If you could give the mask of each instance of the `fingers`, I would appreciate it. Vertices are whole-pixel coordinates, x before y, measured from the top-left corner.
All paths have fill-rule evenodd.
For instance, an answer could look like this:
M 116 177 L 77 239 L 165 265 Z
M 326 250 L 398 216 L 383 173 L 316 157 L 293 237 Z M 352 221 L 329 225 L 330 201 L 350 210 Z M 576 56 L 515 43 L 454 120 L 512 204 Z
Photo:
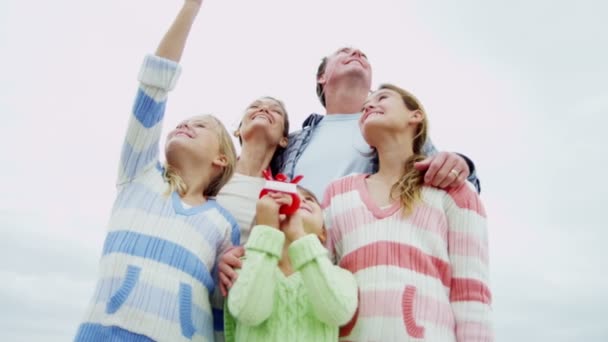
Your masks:
M 428 169 L 433 159 L 432 157 L 429 157 L 419 162 L 414 163 L 414 167 L 418 170 L 420 171 L 424 171 Z
M 451 185 L 457 178 L 460 174 L 460 171 L 457 166 L 458 162 L 453 155 L 447 155 L 446 160 L 440 170 L 439 170 L 433 183 L 433 185 L 439 188 L 444 189 Z M 451 170 L 455 170 L 454 172 Z
M 220 283 L 220 290 L 224 296 L 227 294 L 227 289 L 229 289 L 237 279 L 238 275 L 233 269 L 242 267 L 242 263 L 240 259 L 244 254 L 244 248 L 240 246 L 231 249 L 226 252 L 220 259 L 218 266 L 219 275 Z
M 425 174 L 424 182 L 429 185 L 437 186 L 432 183 L 436 182 L 436 177 L 438 173 L 442 167 L 446 158 L 446 154 L 440 153 L 431 158 L 430 164 Z
M 220 291 L 223 297 L 226 297 L 227 295 L 227 288 L 230 284 L 231 285 L 229 280 L 228 280 L 226 276 L 220 273 L 219 276 L 220 281 L 219 288 L 220 286 Z

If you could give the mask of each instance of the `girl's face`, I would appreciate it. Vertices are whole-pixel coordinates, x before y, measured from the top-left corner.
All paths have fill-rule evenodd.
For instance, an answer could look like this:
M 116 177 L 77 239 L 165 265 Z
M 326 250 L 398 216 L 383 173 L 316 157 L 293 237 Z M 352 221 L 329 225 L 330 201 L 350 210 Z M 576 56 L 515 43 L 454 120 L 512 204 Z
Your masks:
M 371 94 L 363 106 L 362 114 L 359 120 L 359 124 L 365 140 L 370 143 L 374 135 L 390 132 L 403 132 L 410 126 L 414 126 L 421 122 L 422 118 L 420 111 L 416 110 L 413 111 L 407 108 L 400 94 L 390 89 L 381 89 Z
M 316 234 L 324 243 L 325 237 L 324 220 L 322 208 L 314 195 L 306 190 L 299 188 L 298 193 L 301 201 L 298 213 L 302 218 L 304 231 L 308 234 Z
M 275 100 L 268 98 L 260 98 L 249 105 L 243 118 L 240 126 L 238 132 L 243 141 L 257 133 L 262 132 L 272 144 L 276 144 L 285 147 L 287 142 L 284 132 L 285 119 L 286 113 L 280 104 Z
M 195 156 L 200 161 L 208 161 L 215 164 L 215 159 L 220 157 L 220 144 L 219 139 L 220 131 L 220 127 L 217 121 L 210 116 L 197 116 L 185 120 L 178 124 L 175 129 L 168 134 L 166 144 L 166 151 L 167 155 L 171 154 L 177 151 L 183 152 L 187 151 L 191 153 L 189 155 Z

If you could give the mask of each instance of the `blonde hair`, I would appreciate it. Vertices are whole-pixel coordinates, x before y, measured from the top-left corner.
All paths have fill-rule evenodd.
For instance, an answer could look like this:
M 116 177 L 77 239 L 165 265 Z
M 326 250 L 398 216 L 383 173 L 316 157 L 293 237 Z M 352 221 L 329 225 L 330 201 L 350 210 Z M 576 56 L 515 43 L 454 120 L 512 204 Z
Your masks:
M 231 137 L 224 125 L 215 117 L 212 115 L 206 115 L 215 121 L 217 125 L 216 133 L 218 134 L 219 148 L 219 153 L 225 156 L 227 162 L 218 175 L 212 179 L 206 188 L 203 192 L 203 195 L 207 197 L 212 197 L 217 195 L 222 187 L 227 183 L 234 173 L 236 162 L 236 151 Z M 179 175 L 176 169 L 167 163 L 165 163 L 164 171 L 163 175 L 169 186 L 167 194 L 177 191 L 182 196 L 186 193 L 188 189 L 187 185 Z
M 422 153 L 423 147 L 427 139 L 428 131 L 428 122 L 426 113 L 422 105 L 414 95 L 403 89 L 391 84 L 382 84 L 379 89 L 387 89 L 397 92 L 401 97 L 406 107 L 412 111 L 419 110 L 423 115 L 423 119 L 417 127 L 415 136 L 414 136 L 412 145 L 413 149 L 413 155 L 407 159 L 404 169 L 404 173 L 398 181 L 391 187 L 391 196 L 397 192 L 403 209 L 403 216 L 409 216 L 413 211 L 415 204 L 421 201 L 421 194 L 424 181 L 424 172 L 417 170 L 413 164 L 426 158 Z

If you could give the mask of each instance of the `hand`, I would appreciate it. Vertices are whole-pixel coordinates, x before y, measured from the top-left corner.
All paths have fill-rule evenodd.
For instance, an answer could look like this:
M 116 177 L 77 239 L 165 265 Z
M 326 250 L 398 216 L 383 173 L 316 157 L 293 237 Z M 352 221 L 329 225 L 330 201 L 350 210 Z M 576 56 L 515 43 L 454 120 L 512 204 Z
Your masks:
M 427 185 L 443 189 L 450 187 L 456 188 L 462 186 L 469 175 L 470 171 L 466 162 L 463 157 L 455 153 L 445 152 L 441 152 L 433 156 L 425 158 L 425 160 L 415 163 L 415 168 L 421 171 L 426 170 L 424 181 Z
M 225 298 L 227 295 L 228 289 L 232 287 L 238 276 L 238 275 L 233 269 L 242 267 L 242 263 L 240 259 L 245 253 L 244 248 L 240 246 L 230 249 L 221 256 L 218 266 L 220 285 L 220 289 L 221 293 Z
M 280 230 L 284 233 L 287 240 L 292 242 L 306 235 L 306 232 L 304 231 L 302 218 L 300 214 L 296 211 L 295 213 L 289 216 L 285 220 L 281 221 Z
M 204 0 L 185 0 L 185 4 L 193 4 L 199 6 L 201 6 L 203 1 Z
M 278 192 L 269 192 L 260 199 L 258 201 L 256 205 L 256 224 L 270 226 L 279 229 L 281 222 L 285 219 L 285 215 L 280 215 L 279 210 L 282 205 L 291 205 L 292 199 L 291 195 Z

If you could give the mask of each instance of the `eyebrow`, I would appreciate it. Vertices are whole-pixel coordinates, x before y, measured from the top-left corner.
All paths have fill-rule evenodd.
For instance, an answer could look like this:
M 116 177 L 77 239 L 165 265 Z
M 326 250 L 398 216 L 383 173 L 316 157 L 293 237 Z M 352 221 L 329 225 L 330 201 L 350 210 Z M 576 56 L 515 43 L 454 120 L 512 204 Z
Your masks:
M 371 97 L 373 98 L 377 98 L 379 96 L 384 94 L 389 95 L 391 95 L 392 94 L 390 90 L 386 89 L 380 89 L 373 93 L 372 93 Z M 362 107 L 366 107 L 364 106 L 367 105 L 370 100 L 368 99 L 363 103 Z

